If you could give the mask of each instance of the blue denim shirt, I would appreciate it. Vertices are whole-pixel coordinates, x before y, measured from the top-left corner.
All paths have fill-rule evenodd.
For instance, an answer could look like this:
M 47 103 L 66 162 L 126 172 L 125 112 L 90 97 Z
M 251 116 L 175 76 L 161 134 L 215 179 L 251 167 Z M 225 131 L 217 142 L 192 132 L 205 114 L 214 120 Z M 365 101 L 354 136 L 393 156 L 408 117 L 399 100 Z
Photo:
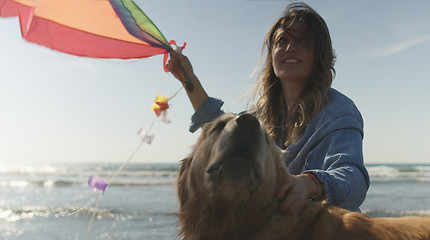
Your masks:
M 369 175 L 364 165 L 362 148 L 363 130 L 363 120 L 359 111 L 353 102 L 348 98 L 334 89 L 330 89 L 328 94 L 329 100 L 328 104 L 316 115 L 312 118 L 305 131 L 296 142 L 288 146 L 283 155 L 286 164 L 291 174 L 311 173 L 315 174 L 324 186 L 326 198 L 329 204 L 337 205 L 343 208 L 355 211 L 360 211 L 359 207 L 364 200 L 369 186 Z M 189 131 L 194 132 L 205 123 L 213 120 L 224 113 L 221 108 L 223 104 L 221 100 L 213 98 L 209 98 L 195 113 L 192 117 L 192 123 Z M 279 146 L 283 146 L 281 139 L 275 140 Z

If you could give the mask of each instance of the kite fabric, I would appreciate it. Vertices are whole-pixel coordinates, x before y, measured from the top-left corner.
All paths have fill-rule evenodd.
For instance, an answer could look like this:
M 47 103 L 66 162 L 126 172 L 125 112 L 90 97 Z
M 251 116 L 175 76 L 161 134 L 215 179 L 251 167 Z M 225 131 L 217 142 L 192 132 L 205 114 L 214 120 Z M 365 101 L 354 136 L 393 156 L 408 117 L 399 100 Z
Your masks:
M 125 59 L 149 57 L 160 54 L 168 54 L 172 49 L 171 45 L 155 25 L 139 7 L 131 0 L 30 0 L 0 0 L 0 17 L 8 17 L 19 16 L 22 37 L 28 41 L 70 54 L 81 56 L 99 58 L 116 58 Z M 192 91 L 192 84 L 180 66 L 188 90 Z

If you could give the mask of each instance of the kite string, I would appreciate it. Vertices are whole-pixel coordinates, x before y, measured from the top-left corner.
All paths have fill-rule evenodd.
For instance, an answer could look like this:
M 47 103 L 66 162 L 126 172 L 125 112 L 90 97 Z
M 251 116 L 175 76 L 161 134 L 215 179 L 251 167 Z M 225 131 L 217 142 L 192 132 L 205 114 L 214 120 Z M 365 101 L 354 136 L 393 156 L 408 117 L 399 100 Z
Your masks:
M 117 176 L 126 166 L 131 160 L 138 151 L 143 144 L 143 141 L 140 141 L 140 142 L 134 151 L 129 157 L 126 162 L 121 165 L 113 174 L 111 173 L 107 175 L 108 178 L 111 174 L 112 176 L 108 182 L 109 183 L 111 183 Z M 69 216 L 77 213 L 88 207 L 93 201 L 92 199 L 91 201 L 84 206 L 73 212 L 69 214 Z M 93 213 L 93 218 L 98 206 L 103 194 L 101 194 L 97 203 L 96 202 L 96 207 L 94 212 Z M 109 184 L 108 184 L 105 189 L 105 192 L 109 185 Z M 152 126 L 154 122 L 154 120 L 151 125 Z M 90 225 L 92 221 L 93 220 L 91 220 Z
M 105 189 L 99 196 L 95 207 L 93 212 L 86 232 L 85 239 L 88 240 L 88 237 L 89 233 L 91 230 L 92 225 L 94 221 L 95 216 L 102 198 L 103 198 L 104 192 L 106 191 L 110 184 L 118 175 L 127 165 L 133 158 L 140 148 L 143 145 L 144 141 L 140 141 L 140 142 L 134 151 L 129 157 L 126 162 L 123 163 L 116 171 L 108 182 L 108 184 Z M 82 208 L 72 213 L 72 214 L 76 213 L 82 210 L 84 208 Z M 88 206 L 89 204 L 85 205 Z
M 145 141 L 141 141 L 129 157 L 112 175 L 105 189 L 99 196 L 87 229 L 85 239 L 88 240 L 88 236 L 92 226 L 97 211 L 100 203 L 103 197 L 105 192 L 109 186 L 113 181 L 119 174 L 128 164 L 134 157 L 141 147 Z M 185 82 L 172 96 L 168 98 L 169 101 L 175 97 L 185 86 Z M 151 131 L 156 121 L 157 117 L 157 115 L 151 123 L 148 129 L 148 133 Z M 75 213 L 79 212 L 88 206 L 92 201 L 90 203 L 70 214 L 71 215 L 75 214 Z M 108 176 L 112 174 L 108 174 L 107 176 Z
M 144 142 L 145 141 L 140 141 L 140 142 L 134 151 L 127 160 L 127 161 L 122 164 L 117 171 L 116 171 L 108 182 L 109 183 L 111 183 L 117 176 L 128 164 L 134 157 L 135 155 L 143 144 Z M 167 99 L 170 101 L 172 99 L 184 88 L 185 84 L 184 84 L 177 90 L 176 90 L 172 96 Z M 154 125 L 157 118 L 156 116 L 153 121 L 151 123 L 147 131 L 149 133 L 152 129 Z M 108 186 L 105 188 L 107 189 L 109 185 L 108 183 Z
M 175 97 L 186 85 L 185 83 L 183 84 L 182 85 L 172 96 L 168 98 L 169 101 Z
M 134 151 L 129 157 L 126 162 L 123 163 L 117 170 L 113 175 L 109 181 L 108 180 L 108 185 L 106 186 L 106 190 L 109 186 L 109 185 L 117 176 L 127 165 L 133 158 L 140 148 L 143 145 L 144 141 L 140 141 L 140 142 Z
M 95 216 L 96 213 L 98 209 L 99 203 L 100 203 L 104 193 L 103 191 L 99 196 L 94 210 L 88 226 L 87 229 L 85 237 L 85 240 L 88 240 L 88 236 L 92 226 Z
M 86 205 L 76 210 L 69 214 L 69 216 L 73 215 L 83 210 L 89 206 L 90 204 L 94 202 L 94 200 L 90 200 Z

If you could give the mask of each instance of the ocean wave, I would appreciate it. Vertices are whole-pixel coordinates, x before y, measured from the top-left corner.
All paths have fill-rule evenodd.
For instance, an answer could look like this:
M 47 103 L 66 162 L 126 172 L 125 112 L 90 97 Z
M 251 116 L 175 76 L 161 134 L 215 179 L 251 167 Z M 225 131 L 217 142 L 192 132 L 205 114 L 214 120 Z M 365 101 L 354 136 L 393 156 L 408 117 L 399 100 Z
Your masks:
M 371 165 L 367 167 L 372 182 L 391 181 L 407 181 L 426 182 L 430 182 L 430 166 L 426 165 Z
M 158 181 L 150 181 L 144 182 L 146 181 L 138 182 L 113 182 L 107 185 L 112 186 L 127 187 L 127 186 L 131 187 L 148 186 L 153 186 L 168 185 L 172 185 L 176 183 L 176 180 L 162 180 Z
M 371 217 L 395 217 L 414 216 L 430 216 L 430 209 L 426 210 L 405 210 L 401 211 L 387 210 L 363 210 L 362 212 L 367 215 Z
M 3 187 L 8 187 L 21 188 L 38 186 L 41 187 L 45 187 L 49 188 L 54 187 L 62 187 L 75 186 L 79 186 L 83 184 L 82 182 L 78 182 L 63 180 L 58 180 L 48 179 L 46 180 L 18 180 L 4 181 L 0 181 L 0 186 Z
M 119 177 L 175 177 L 177 176 L 177 172 L 175 170 L 174 172 L 170 171 L 123 171 L 118 174 Z
M 86 185 L 88 178 L 92 175 L 98 175 L 109 181 L 121 164 L 73 164 L 68 165 L 62 164 L 56 165 L 26 166 L 5 166 L 0 169 L 0 186 L 15 187 L 42 186 L 40 187 L 61 187 Z M 118 174 L 112 185 L 121 186 L 141 186 L 171 184 L 177 179 L 178 163 L 160 164 L 151 164 L 131 163 Z M 430 183 L 430 165 L 409 165 L 405 164 L 401 165 L 389 164 L 369 164 L 367 168 L 372 182 L 382 182 L 411 181 L 425 183 Z
M 16 165 L 3 166 L 0 170 L 0 177 L 3 176 L 7 177 L 11 176 L 22 177 L 26 177 L 30 176 L 35 177 L 44 177 L 42 176 L 50 177 L 54 176 L 59 177 L 83 177 L 92 175 L 111 176 L 120 168 L 121 164 L 78 164 L 70 165 L 64 164 L 60 165 L 42 165 L 38 166 Z M 178 169 L 178 164 L 172 164 L 130 164 L 120 172 L 118 176 L 129 177 L 175 177 Z
M 51 179 L 45 180 L 18 180 L 4 181 L 0 181 L 0 187 L 24 188 L 31 187 L 55 188 L 66 187 L 71 187 L 75 186 L 80 187 L 87 187 L 88 185 L 86 181 L 88 179 L 84 179 L 81 181 L 57 180 Z M 176 178 L 161 178 L 159 179 L 152 179 L 137 181 L 128 180 L 126 181 L 114 181 L 108 184 L 109 186 L 124 187 L 136 187 L 153 186 L 168 185 L 172 185 L 176 183 Z
M 0 169 L 0 173 L 1 175 L 8 174 L 20 174 L 20 173 L 24 174 L 43 173 L 53 173 L 57 172 L 57 167 L 50 165 L 31 166 L 25 165 L 6 165 L 1 167 Z
M 97 219 L 106 218 L 115 219 L 132 218 L 137 213 L 128 211 L 129 212 L 124 212 L 124 210 L 117 209 L 117 210 L 96 208 L 92 206 L 90 208 L 90 204 L 94 205 L 94 202 L 90 202 L 86 206 L 74 207 L 56 207 L 28 206 L 22 207 L 20 208 L 0 209 L 0 221 L 9 222 L 15 222 L 28 219 L 41 218 L 55 218 L 78 217 L 90 218 L 94 213 L 97 217 Z M 145 211 L 144 214 L 154 216 L 176 216 L 176 212 Z
M 59 217 L 82 216 L 92 216 L 95 210 L 96 215 L 100 217 L 106 217 L 113 218 L 120 213 L 114 211 L 105 209 L 85 208 L 83 209 L 79 208 L 57 207 L 52 208 L 48 208 L 37 206 L 27 206 L 22 208 L 6 209 L 0 209 L 0 220 L 7 222 L 13 222 L 40 217 L 44 218 L 48 217 L 61 218 Z

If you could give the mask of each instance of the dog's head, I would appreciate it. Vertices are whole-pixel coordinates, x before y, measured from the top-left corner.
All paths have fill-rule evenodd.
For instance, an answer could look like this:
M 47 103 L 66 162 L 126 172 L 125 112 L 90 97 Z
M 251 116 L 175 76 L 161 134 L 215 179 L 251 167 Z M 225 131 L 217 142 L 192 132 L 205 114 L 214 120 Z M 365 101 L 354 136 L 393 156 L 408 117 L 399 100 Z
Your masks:
M 260 211 L 272 202 L 278 185 L 288 180 L 288 174 L 281 157 L 281 149 L 277 147 L 256 118 L 250 114 L 243 114 L 239 115 L 225 114 L 213 122 L 206 124 L 191 155 L 182 161 L 178 176 L 178 193 L 180 204 L 180 211 L 179 215 L 180 221 L 196 218 L 194 224 L 199 224 L 197 218 L 221 218 L 242 215 L 236 211 L 244 212 L 255 211 Z

